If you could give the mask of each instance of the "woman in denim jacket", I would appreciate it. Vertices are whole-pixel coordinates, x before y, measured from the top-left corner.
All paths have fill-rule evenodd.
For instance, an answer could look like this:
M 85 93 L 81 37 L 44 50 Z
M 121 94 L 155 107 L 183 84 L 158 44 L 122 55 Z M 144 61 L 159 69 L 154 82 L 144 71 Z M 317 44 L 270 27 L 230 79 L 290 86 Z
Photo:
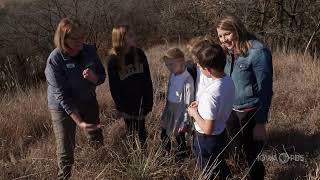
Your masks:
M 265 173 L 265 168 L 262 162 L 256 159 L 263 148 L 266 135 L 266 123 L 268 119 L 268 114 L 270 107 L 272 95 L 272 78 L 273 74 L 272 61 L 272 56 L 270 50 L 260 41 L 253 35 L 247 31 L 243 23 L 237 18 L 233 16 L 227 16 L 220 20 L 217 25 L 216 28 L 221 45 L 227 52 L 227 62 L 225 68 L 225 73 L 230 76 L 231 76 L 234 82 L 236 91 L 234 104 L 233 105 L 233 110 L 228 121 L 227 127 L 230 138 L 237 136 L 234 140 L 242 148 L 249 166 L 250 168 L 252 166 L 250 173 L 251 178 L 257 180 L 264 179 Z M 242 129 L 242 132 L 237 135 L 236 134 Z

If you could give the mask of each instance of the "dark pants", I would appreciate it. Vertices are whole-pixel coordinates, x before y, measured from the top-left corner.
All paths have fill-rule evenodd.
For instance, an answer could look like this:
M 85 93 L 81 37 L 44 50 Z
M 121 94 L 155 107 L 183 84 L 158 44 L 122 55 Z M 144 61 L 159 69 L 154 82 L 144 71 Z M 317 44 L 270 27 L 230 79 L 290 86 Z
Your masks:
M 249 173 L 251 177 L 251 179 L 256 180 L 263 180 L 265 175 L 265 168 L 262 162 L 258 160 L 255 161 L 258 155 L 261 151 L 263 149 L 264 143 L 263 141 L 257 141 L 253 139 L 253 130 L 256 124 L 254 115 L 257 110 L 253 110 L 248 112 L 242 112 L 232 111 L 232 112 L 228 121 L 227 126 L 228 133 L 230 138 L 234 137 L 247 122 L 248 123 L 244 128 L 237 136 L 234 141 L 234 145 L 236 152 L 231 153 L 240 153 L 236 149 L 241 150 L 244 154 L 249 167 L 252 166 L 252 167 Z
M 54 134 L 55 136 L 57 148 L 57 157 L 59 170 L 58 175 L 58 179 L 69 179 L 71 175 L 71 171 L 74 160 L 75 139 L 76 129 L 76 124 L 64 111 L 51 109 L 50 111 L 52 120 Z M 96 145 L 103 145 L 103 139 L 102 130 L 101 129 L 94 131 L 86 132 L 86 135 L 90 144 L 93 144 L 96 148 Z M 99 123 L 99 115 L 96 109 L 90 109 L 90 108 L 86 110 L 86 113 L 80 113 L 84 121 L 91 123 Z
M 147 134 L 145 126 L 145 120 L 144 118 L 142 119 L 124 118 L 125 123 L 127 131 L 129 134 L 129 136 L 134 137 L 134 133 L 137 132 L 138 132 L 138 135 L 140 143 L 142 146 L 142 147 L 144 146 L 146 142 Z
M 176 140 L 178 145 L 177 152 L 176 156 L 183 156 L 187 155 L 187 148 L 185 134 L 184 132 L 182 133 L 178 133 L 175 137 Z M 160 138 L 161 136 L 162 145 L 167 152 L 170 152 L 171 150 L 171 141 L 167 134 L 166 129 L 162 128 L 161 129 L 161 133 Z
M 224 132 L 218 135 L 207 135 L 199 133 L 196 132 L 193 139 L 193 150 L 197 158 L 197 164 L 203 172 L 204 178 L 207 179 L 214 179 L 214 176 L 215 177 L 213 172 L 218 173 L 218 177 L 222 179 L 226 179 L 231 174 L 229 168 L 224 159 L 224 154 L 222 151 L 224 148 L 226 144 L 226 131 L 224 131 Z

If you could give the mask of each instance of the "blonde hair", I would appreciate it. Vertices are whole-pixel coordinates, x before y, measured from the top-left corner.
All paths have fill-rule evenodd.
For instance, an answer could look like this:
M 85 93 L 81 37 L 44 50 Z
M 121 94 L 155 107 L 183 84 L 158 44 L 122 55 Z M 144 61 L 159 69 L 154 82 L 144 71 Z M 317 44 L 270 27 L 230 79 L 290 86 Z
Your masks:
M 75 32 L 80 32 L 83 34 L 84 34 L 83 29 L 79 21 L 68 18 L 64 18 L 60 20 L 60 21 L 55 32 L 54 39 L 54 43 L 56 47 L 64 51 L 65 53 L 69 49 L 65 41 L 67 37 L 71 34 Z
M 112 53 L 116 55 L 120 56 L 125 52 L 123 52 L 126 46 L 127 46 L 125 36 L 126 38 L 126 35 L 129 31 L 129 26 L 127 25 L 117 25 L 113 28 L 112 33 Z
M 236 40 L 235 46 L 241 55 L 245 56 L 250 48 L 252 47 L 252 44 L 248 40 L 255 39 L 257 38 L 252 34 L 248 32 L 245 26 L 241 20 L 234 16 L 228 15 L 220 20 L 217 24 L 215 28 L 233 32 L 235 36 Z
M 167 60 L 182 59 L 185 61 L 185 57 L 183 52 L 178 48 L 177 47 L 173 47 L 173 48 L 168 49 L 164 54 L 162 58 L 163 61 Z

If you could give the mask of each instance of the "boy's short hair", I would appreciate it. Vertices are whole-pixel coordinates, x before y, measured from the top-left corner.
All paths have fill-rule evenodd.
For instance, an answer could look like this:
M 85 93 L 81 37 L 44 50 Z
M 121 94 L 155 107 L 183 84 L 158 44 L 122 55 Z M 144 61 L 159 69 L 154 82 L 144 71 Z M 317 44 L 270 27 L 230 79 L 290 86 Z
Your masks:
M 206 36 L 200 36 L 193 38 L 188 42 L 187 47 L 188 51 L 192 54 L 194 54 L 201 49 L 201 47 L 205 46 L 206 44 L 210 44 L 215 43 L 213 39 L 214 38 L 208 35 Z
M 180 58 L 184 60 L 185 59 L 185 55 L 184 54 L 179 48 L 175 47 L 174 47 L 172 48 L 171 48 L 166 51 L 165 52 L 163 56 L 162 57 L 162 61 L 168 60 L 170 59 L 174 60 L 172 59 L 180 59 Z
M 222 72 L 224 71 L 224 69 L 226 62 L 226 56 L 222 47 L 219 45 L 213 42 L 203 39 L 198 40 L 200 41 L 194 42 L 193 41 L 193 45 L 190 50 L 195 60 L 201 67 L 206 68 L 211 68 L 217 71 Z

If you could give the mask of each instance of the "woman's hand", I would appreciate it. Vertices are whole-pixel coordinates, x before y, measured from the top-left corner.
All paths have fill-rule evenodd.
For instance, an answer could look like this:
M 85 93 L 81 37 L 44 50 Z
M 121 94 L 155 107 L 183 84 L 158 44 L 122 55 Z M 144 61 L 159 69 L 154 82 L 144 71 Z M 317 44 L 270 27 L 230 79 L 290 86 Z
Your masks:
M 86 131 L 93 131 L 97 130 L 101 128 L 101 125 L 99 124 L 90 124 L 85 122 L 81 122 L 77 125 L 83 130 Z
M 98 129 L 102 127 L 101 126 L 100 123 L 96 124 L 92 124 L 84 122 L 82 118 L 79 113 L 75 111 L 76 112 L 71 113 L 70 116 L 73 120 L 82 130 L 87 131 L 93 131 Z M 95 121 L 98 122 L 99 122 L 99 120 Z
M 260 123 L 262 124 L 256 124 L 256 125 L 253 130 L 253 136 L 254 140 L 262 141 L 266 140 L 266 124 L 264 123 Z
M 83 73 L 83 77 L 88 80 L 95 84 L 98 82 L 98 78 L 96 74 L 89 68 L 88 68 L 84 70 Z

